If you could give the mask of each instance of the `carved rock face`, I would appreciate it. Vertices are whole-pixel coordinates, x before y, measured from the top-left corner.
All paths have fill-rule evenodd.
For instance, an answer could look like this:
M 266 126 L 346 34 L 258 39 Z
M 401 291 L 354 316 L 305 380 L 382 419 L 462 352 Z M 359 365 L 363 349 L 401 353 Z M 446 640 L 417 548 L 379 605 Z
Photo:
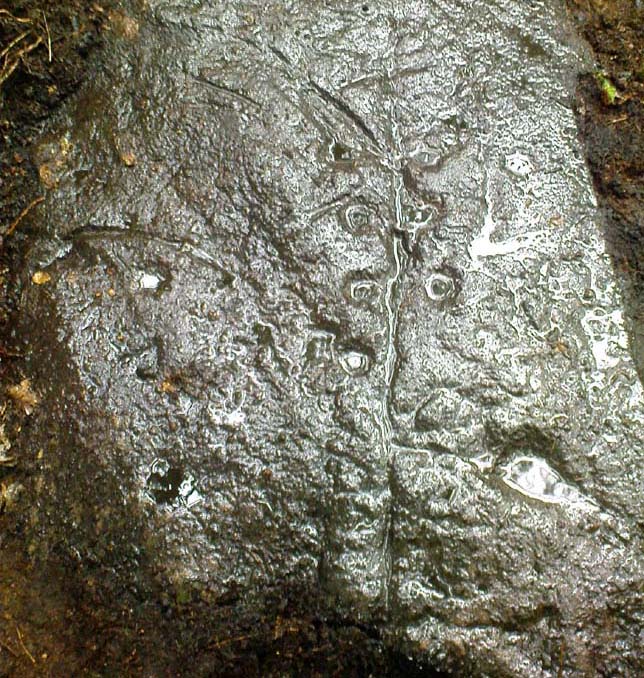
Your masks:
M 131 554 L 145 542 L 164 571 L 225 591 L 232 586 L 260 606 L 263 588 L 296 579 L 353 619 L 378 626 L 418 656 L 495 675 L 556 676 L 562 656 L 566 675 L 583 675 L 599 662 L 610 675 L 634 675 L 642 620 L 629 611 L 641 592 L 644 465 L 642 391 L 628 352 L 619 299 L 601 237 L 592 189 L 579 149 L 570 98 L 584 56 L 565 29 L 564 12 L 557 2 L 406 2 L 359 6 L 323 2 L 265 7 L 239 2 L 194 9 L 192 3 L 149 1 L 146 11 L 131 8 L 140 26 L 136 36 L 116 38 L 108 65 L 69 107 L 59 131 L 65 141 L 57 188 L 48 193 L 49 220 L 31 254 L 32 267 L 48 271 L 51 283 L 27 289 L 23 334 L 32 347 L 32 377 L 48 403 L 31 447 L 48 441 L 37 523 L 83 558 L 104 559 L 108 541 Z

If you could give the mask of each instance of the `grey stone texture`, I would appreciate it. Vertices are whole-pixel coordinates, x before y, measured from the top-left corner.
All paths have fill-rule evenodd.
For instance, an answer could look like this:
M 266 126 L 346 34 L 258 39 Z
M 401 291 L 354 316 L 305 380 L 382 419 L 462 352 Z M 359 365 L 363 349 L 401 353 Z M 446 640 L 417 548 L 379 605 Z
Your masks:
M 254 3 L 150 0 L 126 8 L 138 29 L 115 33 L 103 68 L 77 94 L 38 153 L 50 182 L 46 217 L 30 254 L 28 275 L 43 269 L 52 277 L 47 285 L 25 283 L 22 337 L 31 347 L 29 376 L 43 399 L 27 447 L 43 450 L 35 478 L 32 529 L 40 544 L 61 545 L 83 561 L 116 563 L 115 576 L 133 579 L 142 548 L 171 579 L 240 592 L 248 606 L 261 608 L 264 592 L 297 581 L 343 618 L 373 627 L 411 655 L 466 676 L 643 676 L 644 413 L 641 387 L 629 352 L 628 333 L 572 111 L 576 74 L 590 63 L 557 0 Z

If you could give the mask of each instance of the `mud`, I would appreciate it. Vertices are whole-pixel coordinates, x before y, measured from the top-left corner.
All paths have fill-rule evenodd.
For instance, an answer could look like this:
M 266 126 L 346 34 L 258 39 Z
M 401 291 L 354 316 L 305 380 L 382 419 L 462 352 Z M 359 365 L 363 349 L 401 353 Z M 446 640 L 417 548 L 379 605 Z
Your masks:
M 617 274 L 622 282 L 627 312 L 631 322 L 632 348 L 640 376 L 644 375 L 644 242 L 644 47 L 644 9 L 635 2 L 591 2 L 587 3 L 570 3 L 573 16 L 593 48 L 597 61 L 596 70 L 581 79 L 578 92 L 578 119 L 600 204 L 605 214 L 605 231 Z M 598 83 L 597 74 L 604 74 L 617 90 L 613 103 L 608 103 Z

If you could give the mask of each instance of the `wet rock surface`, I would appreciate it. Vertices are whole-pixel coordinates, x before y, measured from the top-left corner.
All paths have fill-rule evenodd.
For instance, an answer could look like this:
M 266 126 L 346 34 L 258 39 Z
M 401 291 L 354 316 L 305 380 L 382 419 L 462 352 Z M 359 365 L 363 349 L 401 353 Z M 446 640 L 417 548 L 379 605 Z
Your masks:
M 376 631 L 391 644 L 435 667 L 466 675 L 533 676 L 636 675 L 642 667 L 643 394 L 629 351 L 629 325 L 605 249 L 591 185 L 580 151 L 572 105 L 576 74 L 589 58 L 569 30 L 559 2 L 414 3 L 270 5 L 152 1 L 126 7 L 104 68 L 69 104 L 54 133 L 40 144 L 36 157 L 47 193 L 46 218 L 28 256 L 19 339 L 29 350 L 26 372 L 41 402 L 23 441 L 23 456 L 32 458 L 30 540 L 36 554 L 57 550 L 104 574 L 108 590 L 156 590 L 149 582 L 163 580 L 186 605 L 195 591 L 248 623 L 282 591 L 299 590 L 323 612 Z

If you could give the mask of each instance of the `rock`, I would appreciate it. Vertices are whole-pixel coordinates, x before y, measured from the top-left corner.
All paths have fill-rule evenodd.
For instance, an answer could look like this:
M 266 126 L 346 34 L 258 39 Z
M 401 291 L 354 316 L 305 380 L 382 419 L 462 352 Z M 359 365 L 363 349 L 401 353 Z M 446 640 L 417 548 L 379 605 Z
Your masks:
M 47 286 L 25 285 L 21 336 L 31 349 L 27 375 L 41 398 L 24 450 L 44 449 L 43 461 L 34 461 L 32 537 L 42 550 L 53 547 L 111 571 L 115 580 L 142 587 L 156 575 L 240 600 L 237 615 L 263 610 L 269 595 L 297 585 L 325 611 L 369 628 L 429 665 L 470 676 L 632 676 L 642 671 L 644 420 L 642 389 L 631 360 L 619 293 L 601 235 L 600 221 L 571 110 L 576 74 L 588 61 L 558 1 L 426 2 L 269 4 L 150 0 L 124 7 L 128 39 L 115 35 L 105 65 L 68 105 L 57 135 L 67 141 L 65 158 L 46 197 L 48 216 L 32 246 L 26 280 L 37 270 L 50 276 Z

